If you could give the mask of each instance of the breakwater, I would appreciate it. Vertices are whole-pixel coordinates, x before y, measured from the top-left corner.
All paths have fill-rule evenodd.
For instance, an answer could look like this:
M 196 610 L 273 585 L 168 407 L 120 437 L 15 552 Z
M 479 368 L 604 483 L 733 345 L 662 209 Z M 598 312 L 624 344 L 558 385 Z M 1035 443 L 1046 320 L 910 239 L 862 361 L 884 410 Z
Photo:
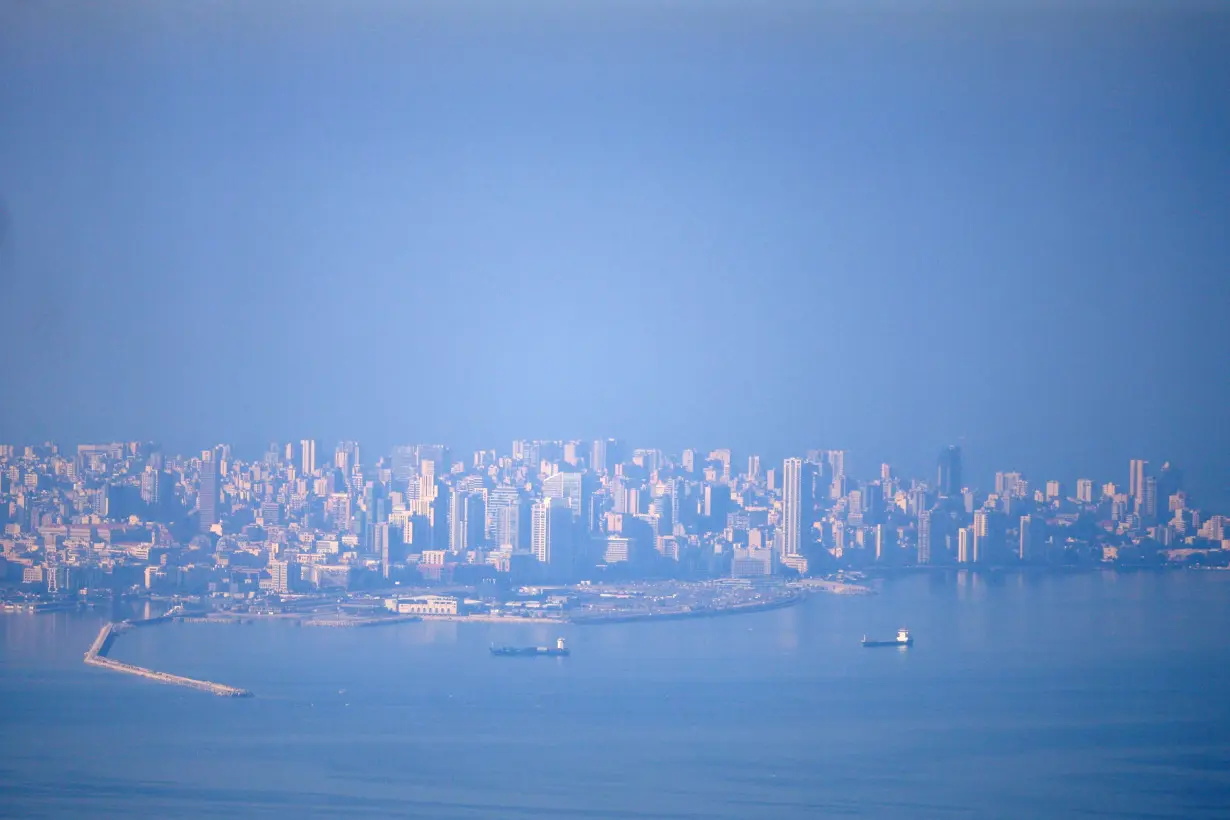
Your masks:
M 85 664 L 143 677 L 158 682 L 182 686 L 224 697 L 252 697 L 250 691 L 218 683 L 185 677 L 157 671 L 113 660 L 106 656 L 118 634 L 137 625 L 122 622 L 105 624 L 85 654 Z M 142 626 L 162 621 L 164 619 L 148 619 L 138 624 Z

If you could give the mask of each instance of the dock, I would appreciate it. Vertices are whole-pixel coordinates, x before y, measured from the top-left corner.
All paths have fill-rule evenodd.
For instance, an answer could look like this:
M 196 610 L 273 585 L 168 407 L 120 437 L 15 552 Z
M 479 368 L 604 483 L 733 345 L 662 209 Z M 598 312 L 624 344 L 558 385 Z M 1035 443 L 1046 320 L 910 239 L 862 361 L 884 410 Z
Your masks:
M 133 627 L 133 624 L 112 622 L 104 625 L 85 654 L 84 660 L 87 665 L 94 666 L 142 677 L 162 683 L 183 686 L 223 697 L 240 698 L 253 696 L 250 691 L 218 683 L 166 673 L 113 660 L 106 656 L 117 635 Z
M 300 622 L 302 626 L 334 628 L 352 628 L 371 627 L 423 621 L 422 617 L 415 615 L 361 618 L 304 619 Z

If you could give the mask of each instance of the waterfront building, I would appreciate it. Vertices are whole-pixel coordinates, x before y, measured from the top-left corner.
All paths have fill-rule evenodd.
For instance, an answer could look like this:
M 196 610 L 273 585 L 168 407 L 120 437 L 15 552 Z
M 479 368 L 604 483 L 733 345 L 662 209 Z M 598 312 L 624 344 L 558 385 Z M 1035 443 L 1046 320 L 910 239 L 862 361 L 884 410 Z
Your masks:
M 932 511 L 924 510 L 918 514 L 917 529 L 917 555 L 916 560 L 918 564 L 923 565 L 932 563 Z

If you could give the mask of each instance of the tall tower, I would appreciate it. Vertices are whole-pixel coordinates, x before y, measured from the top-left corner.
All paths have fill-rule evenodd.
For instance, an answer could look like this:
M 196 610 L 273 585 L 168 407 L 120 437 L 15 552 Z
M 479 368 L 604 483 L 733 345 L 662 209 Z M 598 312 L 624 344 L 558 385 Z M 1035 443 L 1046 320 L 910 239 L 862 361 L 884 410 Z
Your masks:
M 1087 504 L 1093 503 L 1093 481 L 1090 479 L 1082 478 L 1077 480 L 1076 485 L 1076 495 L 1078 503 Z
M 464 552 L 467 548 L 468 525 L 466 515 L 465 492 L 457 487 L 452 487 L 449 492 L 448 520 L 449 544 L 449 550 L 454 553 Z
M 301 472 L 304 476 L 314 474 L 316 467 L 316 441 L 313 439 L 303 439 L 300 443 L 301 467 Z
M 937 490 L 941 496 L 954 497 L 959 493 L 962 487 L 962 474 L 961 451 L 959 446 L 951 445 L 941 452 L 938 460 L 937 479 Z
M 1158 510 L 1158 479 L 1154 476 L 1146 476 L 1143 481 L 1143 485 L 1137 503 L 1137 514 L 1143 519 L 1151 522 L 1156 518 Z
M 958 532 L 958 553 L 957 557 L 958 563 L 965 564 L 971 562 L 972 558 L 971 542 L 972 540 L 970 527 L 961 527 Z
M 814 467 L 799 458 L 788 458 L 783 462 L 782 487 L 782 532 L 781 549 L 783 555 L 802 555 L 811 521 L 814 503 L 812 493 L 813 475 Z
M 1148 462 L 1141 459 L 1134 459 L 1130 461 L 1129 482 L 1129 495 L 1139 503 L 1143 497 L 1144 491 L 1145 474 Z
M 716 462 L 721 465 L 721 479 L 724 481 L 729 481 L 731 476 L 731 461 L 732 455 L 729 449 L 723 448 L 714 450 L 709 453 L 708 460 L 712 462 Z
M 574 519 L 580 519 L 582 515 L 583 498 L 582 477 L 581 473 L 565 473 L 561 472 L 544 479 L 542 493 L 544 497 L 562 499 L 570 506 Z
M 918 514 L 917 531 L 917 564 L 924 565 L 931 563 L 932 538 L 931 511 L 923 510 Z
M 531 537 L 531 547 L 535 558 L 553 574 L 558 575 L 570 569 L 573 559 L 573 519 L 571 510 L 566 500 L 559 498 L 542 498 L 534 503 L 532 510 Z
M 220 481 L 219 466 L 211 451 L 208 457 L 201 462 L 198 501 L 199 527 L 201 532 L 207 532 L 220 521 L 218 512 L 219 500 L 219 487 Z
M 755 481 L 759 479 L 761 467 L 759 455 L 751 455 L 748 460 L 747 476 L 750 481 Z
M 997 527 L 998 519 L 995 513 L 986 509 L 980 509 L 974 512 L 972 529 L 973 541 L 973 562 L 978 563 L 989 563 L 997 558 L 999 528 Z

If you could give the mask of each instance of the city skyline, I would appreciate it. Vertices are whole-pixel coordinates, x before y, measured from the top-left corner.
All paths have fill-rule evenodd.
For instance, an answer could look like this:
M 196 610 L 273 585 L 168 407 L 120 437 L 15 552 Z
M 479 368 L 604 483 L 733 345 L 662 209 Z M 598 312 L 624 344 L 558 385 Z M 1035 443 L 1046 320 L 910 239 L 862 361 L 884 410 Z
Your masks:
M 1222 565 L 1230 553 L 1230 518 L 1188 490 L 1182 466 L 1131 458 L 1119 480 L 1086 475 L 1073 480 L 1000 470 L 989 487 L 966 481 L 962 448 L 953 444 L 940 449 L 930 475 L 908 476 L 886 461 L 870 477 L 850 471 L 844 450 L 813 449 L 771 465 L 754 453 L 742 461 L 728 448 L 671 453 L 621 440 L 514 440 L 508 448 L 456 453 L 443 443 L 400 445 L 382 455 L 354 440 L 338 441 L 331 454 L 314 438 L 271 442 L 257 459 L 245 459 L 223 443 L 194 454 L 171 454 L 153 442 L 114 442 L 61 451 L 57 445 L 0 445 L 0 519 L 6 580 L 55 593 L 128 589 L 137 571 L 146 591 L 170 586 L 181 592 L 254 589 L 273 596 L 331 588 L 370 590 L 397 584 L 574 583 L 589 578 L 824 578 L 839 571 L 943 567 L 970 568 Z

